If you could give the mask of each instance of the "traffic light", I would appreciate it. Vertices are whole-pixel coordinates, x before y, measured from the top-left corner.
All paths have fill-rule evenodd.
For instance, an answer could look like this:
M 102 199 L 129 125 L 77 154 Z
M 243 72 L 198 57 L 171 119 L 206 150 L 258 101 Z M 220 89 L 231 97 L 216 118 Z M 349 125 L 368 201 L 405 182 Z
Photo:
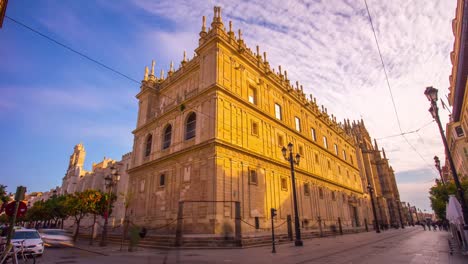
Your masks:
M 275 208 L 271 208 L 271 217 L 274 218 L 277 214 L 277 210 Z

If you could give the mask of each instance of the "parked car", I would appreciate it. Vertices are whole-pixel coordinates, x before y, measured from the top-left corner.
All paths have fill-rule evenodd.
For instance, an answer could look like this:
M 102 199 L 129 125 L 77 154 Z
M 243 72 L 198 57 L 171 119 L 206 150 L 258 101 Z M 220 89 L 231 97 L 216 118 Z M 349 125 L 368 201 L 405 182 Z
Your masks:
M 28 253 L 32 253 L 37 256 L 41 256 L 44 252 L 44 243 L 39 234 L 37 230 L 33 229 L 28 229 L 22 228 L 16 229 L 16 227 L 11 242 L 16 245 L 14 246 L 18 248 L 22 247 L 21 246 L 20 244 L 23 240 L 24 241 L 23 245 L 24 249 L 24 251 Z
M 39 231 L 40 235 L 46 246 L 50 247 L 69 246 L 73 246 L 73 242 L 72 238 L 65 230 L 59 229 L 40 229 Z

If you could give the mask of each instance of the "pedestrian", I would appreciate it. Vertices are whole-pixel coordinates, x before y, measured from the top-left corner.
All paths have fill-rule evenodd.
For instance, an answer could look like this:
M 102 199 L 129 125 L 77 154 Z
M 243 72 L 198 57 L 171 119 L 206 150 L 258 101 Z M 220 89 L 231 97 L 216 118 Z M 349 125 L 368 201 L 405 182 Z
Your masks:
M 421 223 L 422 228 L 423 226 L 424 231 L 426 231 L 426 228 L 425 223 L 423 220 Z

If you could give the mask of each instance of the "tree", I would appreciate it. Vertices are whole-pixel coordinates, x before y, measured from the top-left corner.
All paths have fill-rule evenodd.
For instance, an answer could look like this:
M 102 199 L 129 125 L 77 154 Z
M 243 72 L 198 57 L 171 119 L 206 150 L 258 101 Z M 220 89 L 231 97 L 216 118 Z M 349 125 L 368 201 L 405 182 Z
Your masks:
M 89 192 L 90 199 L 92 200 L 89 204 L 89 211 L 93 216 L 93 222 L 91 232 L 90 245 L 94 244 L 93 243 L 93 237 L 96 220 L 97 216 L 99 215 L 103 216 L 106 209 L 108 195 L 99 190 L 92 190 L 90 190 L 95 192 L 93 193 Z
M 429 192 L 430 196 L 431 206 L 435 213 L 439 219 L 446 219 L 446 206 L 449 199 L 449 195 L 457 195 L 457 188 L 453 182 L 449 182 L 444 185 L 440 184 L 440 183 L 432 187 Z M 462 189 L 463 187 L 465 194 L 465 200 L 468 200 L 466 196 L 468 191 L 468 179 L 461 182 Z
M 87 215 L 91 213 L 97 215 L 102 213 L 103 203 L 107 205 L 107 201 L 104 197 L 108 196 L 103 194 L 99 191 L 90 189 L 88 190 L 68 195 L 65 202 L 68 214 L 73 217 L 74 217 L 76 226 L 75 233 L 72 240 L 76 241 L 79 233 L 80 225 L 81 220 Z

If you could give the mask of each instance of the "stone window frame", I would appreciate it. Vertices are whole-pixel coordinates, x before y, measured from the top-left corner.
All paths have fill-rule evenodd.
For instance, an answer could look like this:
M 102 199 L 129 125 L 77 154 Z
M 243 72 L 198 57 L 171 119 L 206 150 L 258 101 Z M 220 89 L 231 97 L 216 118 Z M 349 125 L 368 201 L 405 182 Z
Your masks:
M 335 142 L 334 145 L 335 155 L 338 156 L 339 155 L 338 146 Z
M 315 143 L 317 141 L 317 137 L 315 128 L 311 127 L 311 133 L 312 139 Z
M 342 151 L 343 155 L 343 158 L 346 162 L 347 158 L 346 153 L 346 150 L 343 149 Z
M 278 133 L 277 136 L 278 146 L 283 147 L 284 145 L 284 138 L 282 134 Z
M 274 103 L 275 118 L 279 120 L 283 120 L 282 107 L 279 103 Z
M 249 103 L 253 104 L 254 105 L 258 105 L 258 93 L 257 88 L 252 85 L 249 85 L 248 90 L 248 99 Z
M 281 190 L 284 191 L 288 191 L 288 182 L 286 177 L 281 177 L 280 180 Z
M 336 193 L 335 191 L 331 191 L 331 197 L 333 201 L 336 201 L 337 200 Z
M 166 185 L 166 175 L 165 173 L 161 173 L 158 178 L 159 178 L 158 185 L 159 188 L 164 188 Z
M 163 130 L 163 137 L 162 148 L 163 150 L 167 149 L 171 146 L 172 142 L 172 126 L 169 122 L 169 124 L 167 124 Z M 170 130 L 168 134 L 168 129 Z
M 323 136 L 323 140 L 324 148 L 327 149 L 328 149 L 328 141 L 326 136 Z
M 259 123 L 253 120 L 251 120 L 251 134 L 254 136 L 258 137 L 259 135 Z
M 258 185 L 258 174 L 256 170 L 251 168 L 248 169 L 248 174 L 249 184 L 256 185 Z
M 308 182 L 307 181 L 304 185 L 304 195 L 306 196 L 310 196 L 311 191 L 310 187 L 310 183 Z
M 152 134 L 150 133 L 146 136 L 145 143 L 145 148 L 144 157 L 149 157 L 151 155 L 152 149 Z
M 318 189 L 318 194 L 320 199 L 324 199 L 324 194 L 323 189 L 324 188 L 320 187 Z
M 301 132 L 301 121 L 299 117 L 297 116 L 294 117 L 295 130 L 299 132 Z
M 192 112 L 188 114 L 185 121 L 185 131 L 184 136 L 185 140 L 189 140 L 196 137 L 196 130 L 197 116 L 195 112 Z

